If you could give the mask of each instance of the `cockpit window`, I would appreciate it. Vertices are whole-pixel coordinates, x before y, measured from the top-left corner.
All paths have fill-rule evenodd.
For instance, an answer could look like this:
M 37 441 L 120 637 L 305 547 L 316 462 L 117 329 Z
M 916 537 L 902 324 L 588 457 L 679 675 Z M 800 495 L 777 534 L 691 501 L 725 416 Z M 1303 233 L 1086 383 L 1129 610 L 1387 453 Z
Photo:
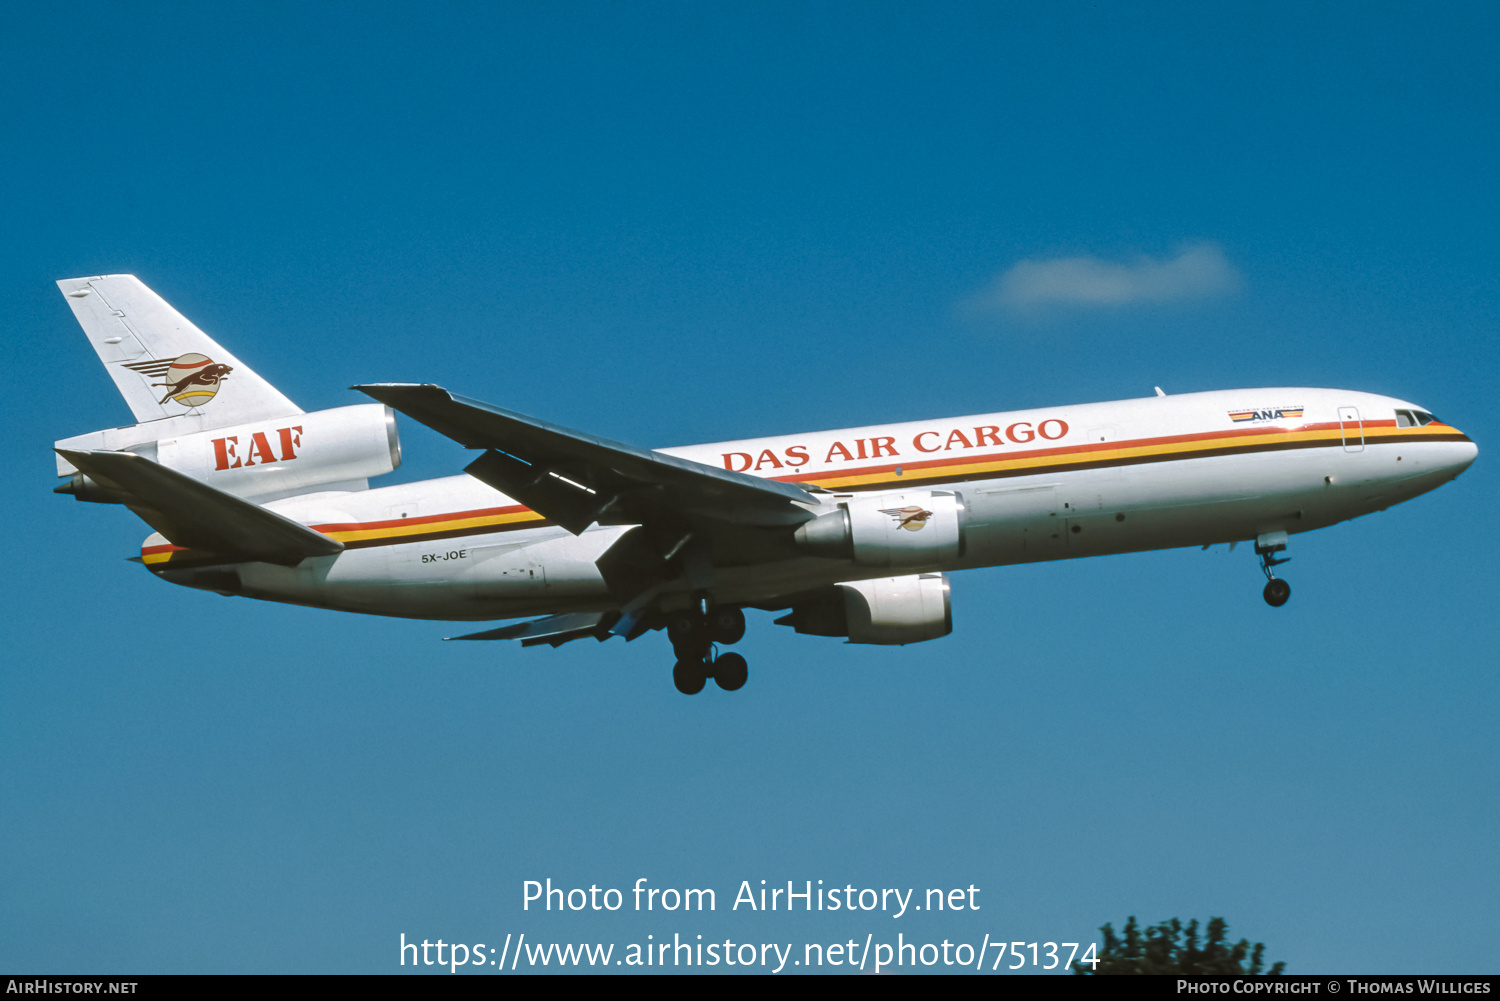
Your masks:
M 1432 413 L 1418 410 L 1395 410 L 1397 428 L 1423 426 L 1439 421 Z

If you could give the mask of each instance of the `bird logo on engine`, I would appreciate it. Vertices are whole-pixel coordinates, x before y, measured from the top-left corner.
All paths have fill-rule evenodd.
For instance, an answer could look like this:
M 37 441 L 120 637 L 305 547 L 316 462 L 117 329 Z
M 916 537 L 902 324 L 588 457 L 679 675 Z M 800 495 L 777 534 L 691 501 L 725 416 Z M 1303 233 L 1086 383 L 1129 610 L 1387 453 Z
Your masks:
M 880 513 L 889 515 L 897 520 L 897 528 L 914 532 L 919 531 L 926 525 L 933 512 L 914 505 L 910 505 L 902 508 L 880 509 Z

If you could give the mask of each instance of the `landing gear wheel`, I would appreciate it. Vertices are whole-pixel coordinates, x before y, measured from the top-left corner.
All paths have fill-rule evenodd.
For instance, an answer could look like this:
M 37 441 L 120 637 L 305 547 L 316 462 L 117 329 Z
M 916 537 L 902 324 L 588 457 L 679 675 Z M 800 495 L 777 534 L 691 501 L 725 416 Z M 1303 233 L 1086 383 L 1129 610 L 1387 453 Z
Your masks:
M 1291 588 L 1288 582 L 1279 578 L 1271 578 L 1267 583 L 1263 591 L 1263 597 L 1267 604 L 1273 607 L 1280 607 L 1288 601 L 1291 593 Z
M 704 664 L 701 660 L 681 659 L 675 665 L 673 671 L 673 678 L 674 684 L 678 691 L 686 695 L 693 695 L 702 691 L 706 684 L 707 674 Z
M 745 617 L 741 609 L 731 606 L 715 606 L 708 614 L 707 620 L 708 632 L 715 642 L 726 645 L 731 645 L 739 641 L 744 635 L 746 627 Z
M 708 633 L 708 625 L 703 615 L 695 610 L 681 610 L 670 615 L 667 621 L 666 630 L 676 656 L 681 663 L 692 660 L 705 661 L 710 651 L 710 639 Z
M 682 610 L 671 614 L 668 619 L 666 629 L 669 638 L 675 646 L 688 646 L 700 642 L 706 633 L 707 625 L 702 615 L 693 610 Z
M 717 685 L 725 691 L 735 691 L 744 686 L 748 677 L 748 666 L 744 657 L 735 653 L 727 653 L 718 657 L 713 664 L 713 676 Z

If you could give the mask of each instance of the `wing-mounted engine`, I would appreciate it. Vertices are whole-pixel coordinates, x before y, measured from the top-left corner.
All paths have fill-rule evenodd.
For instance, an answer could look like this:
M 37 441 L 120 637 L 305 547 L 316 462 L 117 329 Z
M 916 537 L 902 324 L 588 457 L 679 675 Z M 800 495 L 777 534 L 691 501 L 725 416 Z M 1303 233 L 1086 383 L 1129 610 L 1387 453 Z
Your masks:
M 791 612 L 775 621 L 805 634 L 846 637 L 850 643 L 898 645 L 920 642 L 948 635 L 952 630 L 949 582 L 944 573 L 933 573 L 841 583 L 794 605 Z
M 914 491 L 905 493 L 853 498 L 839 504 L 838 508 L 797 528 L 794 538 L 798 546 L 809 555 L 852 560 L 859 565 L 875 567 L 910 567 L 935 565 L 964 555 L 965 508 L 961 494 L 944 491 Z
M 261 502 L 320 489 L 364 489 L 367 478 L 393 471 L 400 463 L 400 445 L 393 412 L 381 404 L 362 404 L 159 438 L 151 424 L 112 429 L 57 442 L 57 447 L 66 451 L 110 451 L 134 453 L 231 495 Z M 60 454 L 58 462 L 58 475 L 74 474 L 57 492 L 74 494 L 80 500 L 130 503 L 130 498 L 100 484 Z

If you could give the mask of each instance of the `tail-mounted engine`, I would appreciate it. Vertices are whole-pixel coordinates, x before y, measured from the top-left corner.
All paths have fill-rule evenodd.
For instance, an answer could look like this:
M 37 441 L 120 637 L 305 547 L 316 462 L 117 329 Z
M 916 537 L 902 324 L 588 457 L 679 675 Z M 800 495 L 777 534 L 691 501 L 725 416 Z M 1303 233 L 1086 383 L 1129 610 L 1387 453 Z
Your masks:
M 962 556 L 965 550 L 965 509 L 961 494 L 943 491 L 922 491 L 855 498 L 839 504 L 838 509 L 799 526 L 794 537 L 798 546 L 809 555 L 852 560 L 859 565 L 875 567 L 910 567 L 935 565 Z
M 260 502 L 319 489 L 363 489 L 367 478 L 393 471 L 400 463 L 400 443 L 392 410 L 380 404 L 363 404 L 246 423 L 241 425 L 156 439 L 149 424 L 98 432 L 56 443 L 61 447 L 79 450 L 100 449 L 134 453 L 228 493 Z M 58 475 L 74 475 L 55 492 L 74 494 L 80 500 L 129 503 L 130 499 L 99 486 L 59 456 Z
M 847 637 L 850 643 L 898 645 L 920 642 L 948 635 L 952 630 L 949 584 L 945 574 L 934 573 L 842 583 L 792 607 L 791 613 L 775 621 L 805 634 Z

